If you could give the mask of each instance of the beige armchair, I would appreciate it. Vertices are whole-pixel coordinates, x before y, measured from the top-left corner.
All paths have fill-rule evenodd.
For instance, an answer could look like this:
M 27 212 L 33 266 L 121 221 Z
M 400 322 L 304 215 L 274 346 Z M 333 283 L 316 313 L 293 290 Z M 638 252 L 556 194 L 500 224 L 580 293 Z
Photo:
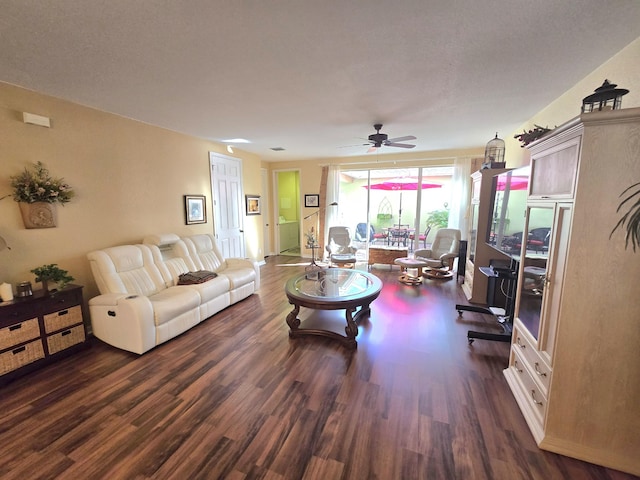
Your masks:
M 444 228 L 437 231 L 430 249 L 421 249 L 414 252 L 416 258 L 420 257 L 426 263 L 428 268 L 432 271 L 432 276 L 440 277 L 451 276 L 451 271 L 453 267 L 453 262 L 459 253 L 461 234 L 460 230 Z
M 355 252 L 358 250 L 351 245 L 351 235 L 348 227 L 344 226 L 335 226 L 329 228 L 328 237 L 328 244 L 326 248 L 330 264 L 334 265 L 343 266 L 351 264 L 355 264 L 356 260 Z

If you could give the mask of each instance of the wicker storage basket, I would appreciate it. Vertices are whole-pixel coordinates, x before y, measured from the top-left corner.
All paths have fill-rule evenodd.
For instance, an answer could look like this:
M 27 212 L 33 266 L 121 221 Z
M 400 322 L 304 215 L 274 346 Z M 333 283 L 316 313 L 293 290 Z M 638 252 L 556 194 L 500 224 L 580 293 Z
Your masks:
M 85 334 L 83 325 L 77 325 L 77 326 L 52 335 L 47 337 L 47 341 L 49 353 L 51 355 L 77 344 L 82 343 L 85 339 Z
M 369 254 L 368 265 L 379 264 L 386 264 L 393 265 L 395 259 L 399 258 L 408 257 L 408 251 L 406 248 L 402 249 L 387 248 L 383 248 L 369 247 Z
M 44 315 L 45 332 L 48 333 L 63 329 L 63 328 L 82 323 L 82 315 L 81 306 L 78 305 L 67 309 Z
M 34 341 L 0 354 L 0 375 L 10 372 L 35 361 L 44 358 L 44 352 L 43 345 L 40 339 Z
M 30 340 L 40 337 L 40 331 L 37 318 L 33 318 L 16 324 L 5 327 L 0 330 L 0 351 Z

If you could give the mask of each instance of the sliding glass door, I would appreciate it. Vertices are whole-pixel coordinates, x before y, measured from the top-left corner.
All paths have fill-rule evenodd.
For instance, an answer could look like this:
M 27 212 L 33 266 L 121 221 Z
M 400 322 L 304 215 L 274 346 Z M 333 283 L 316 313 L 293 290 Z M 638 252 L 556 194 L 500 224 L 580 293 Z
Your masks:
M 335 224 L 348 227 L 352 233 L 353 244 L 358 250 L 357 255 L 363 259 L 367 258 L 369 246 L 406 249 L 410 252 L 427 247 L 436 230 L 447 226 L 451 201 L 451 183 L 453 167 L 417 167 L 398 169 L 347 170 L 340 171 L 340 199 Z

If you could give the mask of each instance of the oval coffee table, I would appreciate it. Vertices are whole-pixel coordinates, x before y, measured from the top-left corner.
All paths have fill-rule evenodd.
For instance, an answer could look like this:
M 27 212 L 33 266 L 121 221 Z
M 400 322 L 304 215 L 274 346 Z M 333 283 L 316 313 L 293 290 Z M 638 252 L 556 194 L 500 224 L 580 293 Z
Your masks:
M 377 276 L 362 271 L 336 268 L 332 268 L 317 272 L 301 274 L 288 280 L 285 287 L 285 292 L 290 304 L 294 305 L 293 309 L 287 316 L 286 321 L 290 328 L 289 337 L 294 338 L 307 335 L 322 336 L 335 339 L 339 341 L 348 348 L 357 348 L 358 321 L 365 315 L 370 314 L 370 305 L 379 295 L 382 288 L 382 282 Z M 302 321 L 297 317 L 301 307 L 317 310 L 345 310 L 346 326 L 344 330 L 346 335 L 342 335 L 330 329 L 331 324 L 311 317 Z M 308 322 L 309 326 L 305 327 Z

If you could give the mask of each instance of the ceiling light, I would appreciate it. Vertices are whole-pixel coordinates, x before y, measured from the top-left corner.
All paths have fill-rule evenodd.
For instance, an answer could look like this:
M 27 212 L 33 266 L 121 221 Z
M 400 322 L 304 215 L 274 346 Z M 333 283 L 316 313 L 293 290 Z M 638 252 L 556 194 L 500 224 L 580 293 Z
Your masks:
M 245 144 L 252 143 L 248 140 L 243 138 L 233 138 L 231 139 L 226 139 L 221 141 L 225 143 Z

